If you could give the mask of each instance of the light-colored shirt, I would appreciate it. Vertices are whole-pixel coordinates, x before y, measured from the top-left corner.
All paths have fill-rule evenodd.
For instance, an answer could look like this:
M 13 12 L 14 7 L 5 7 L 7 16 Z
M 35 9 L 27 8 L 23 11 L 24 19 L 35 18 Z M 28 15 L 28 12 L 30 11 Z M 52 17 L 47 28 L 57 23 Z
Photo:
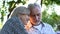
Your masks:
M 40 34 L 40 31 L 36 29 L 33 27 L 31 28 L 27 31 L 28 33 L 29 34 Z
M 37 26 L 33 26 L 33 27 L 29 29 L 28 34 L 56 34 L 51 26 L 51 25 L 44 23 L 43 22 L 44 26 L 42 28 L 42 24 L 41 24 Z

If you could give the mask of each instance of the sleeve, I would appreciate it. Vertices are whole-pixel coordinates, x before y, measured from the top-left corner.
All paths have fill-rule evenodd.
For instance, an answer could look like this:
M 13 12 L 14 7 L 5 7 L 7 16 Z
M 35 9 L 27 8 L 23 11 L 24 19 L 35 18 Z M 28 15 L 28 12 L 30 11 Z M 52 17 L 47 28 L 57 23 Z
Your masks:
M 1 34 L 27 34 L 26 30 L 24 28 L 23 24 L 20 24 L 22 23 L 17 20 L 19 19 L 13 19 L 15 20 L 11 19 L 7 21 L 3 27 L 1 31 Z
M 47 25 L 45 32 L 47 34 L 56 34 L 51 25 Z
M 0 33 L 1 34 L 8 34 L 8 31 L 2 29 Z
M 12 25 L 11 27 L 10 24 L 11 23 L 13 22 L 8 21 L 4 24 L 3 28 L 2 28 L 0 33 L 3 34 L 14 34 L 13 29 Z

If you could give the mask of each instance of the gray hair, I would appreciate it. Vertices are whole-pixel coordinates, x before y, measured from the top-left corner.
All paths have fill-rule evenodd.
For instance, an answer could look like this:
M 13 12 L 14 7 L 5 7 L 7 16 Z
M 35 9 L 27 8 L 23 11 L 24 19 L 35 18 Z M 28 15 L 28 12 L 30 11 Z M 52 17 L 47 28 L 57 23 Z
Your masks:
M 14 8 L 10 16 L 10 17 L 17 16 L 19 15 L 17 14 L 25 14 L 29 15 L 30 13 L 30 12 L 26 7 L 22 6 Z
M 30 10 L 36 7 L 42 8 L 41 7 L 41 5 L 39 5 L 36 3 L 32 4 L 29 4 L 28 7 L 29 11 Z

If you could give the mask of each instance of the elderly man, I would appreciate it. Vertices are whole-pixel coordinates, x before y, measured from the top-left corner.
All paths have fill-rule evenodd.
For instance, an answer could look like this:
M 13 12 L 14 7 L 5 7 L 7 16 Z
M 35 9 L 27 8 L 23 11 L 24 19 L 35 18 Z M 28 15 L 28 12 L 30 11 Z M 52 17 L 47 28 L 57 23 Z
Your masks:
M 10 17 L 4 25 L 0 33 L 1 34 L 28 34 L 25 29 L 24 26 L 28 21 L 29 19 L 28 14 L 29 16 L 30 12 L 26 7 L 21 6 L 16 8 L 12 11 L 12 12 Z
M 52 26 L 46 23 L 43 23 L 41 19 L 42 19 L 41 16 L 42 18 L 41 11 L 41 6 L 37 5 L 39 4 L 33 3 L 35 4 L 30 4 L 29 3 L 28 8 L 30 11 L 30 25 L 27 24 L 29 27 L 28 31 L 27 29 L 28 33 L 29 34 L 55 34 L 55 33 L 52 27 L 50 27 Z

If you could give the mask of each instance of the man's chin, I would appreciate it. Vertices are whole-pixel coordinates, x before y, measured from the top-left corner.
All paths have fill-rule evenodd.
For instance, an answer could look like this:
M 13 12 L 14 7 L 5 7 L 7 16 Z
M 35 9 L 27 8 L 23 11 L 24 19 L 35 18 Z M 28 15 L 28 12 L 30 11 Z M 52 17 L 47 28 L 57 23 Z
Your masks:
M 39 25 L 40 24 L 36 23 L 35 24 L 31 24 L 35 26 Z
M 36 26 L 40 24 L 40 22 L 35 22 L 34 25 Z

